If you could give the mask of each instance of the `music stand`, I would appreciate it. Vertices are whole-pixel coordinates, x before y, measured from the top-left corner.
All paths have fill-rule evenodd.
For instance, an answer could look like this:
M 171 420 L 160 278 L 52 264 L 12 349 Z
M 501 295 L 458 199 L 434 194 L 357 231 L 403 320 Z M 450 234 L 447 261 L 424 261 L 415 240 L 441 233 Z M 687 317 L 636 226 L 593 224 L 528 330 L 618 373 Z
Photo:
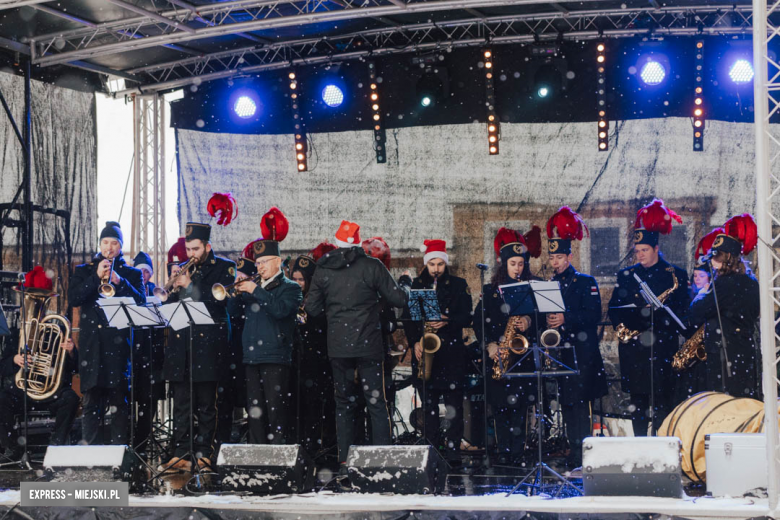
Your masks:
M 11 332 L 1 304 L 0 302 L 0 336 L 4 336 L 11 335 Z
M 507 496 L 515 492 L 533 476 L 534 480 L 531 489 L 541 489 L 544 485 L 545 472 L 549 474 L 563 486 L 558 488 L 557 497 L 564 488 L 569 487 L 581 494 L 581 490 L 543 462 L 543 424 L 544 420 L 543 403 L 543 377 L 559 377 L 579 374 L 576 350 L 573 346 L 560 346 L 545 348 L 541 346 L 539 329 L 537 325 L 537 336 L 527 351 L 505 372 L 504 377 L 515 378 L 535 378 L 537 386 L 536 425 L 538 460 L 532 471 L 514 486 Z M 510 308 L 510 316 L 522 315 L 513 312 L 521 312 L 527 316 L 530 303 L 538 325 L 538 314 L 543 313 L 566 312 L 558 281 L 512 284 L 501 292 Z M 535 369 L 531 372 L 514 372 L 510 371 L 532 355 Z M 573 353 L 573 366 L 569 366 L 552 354 L 570 348 Z
M 197 489 L 202 488 L 201 474 L 194 448 L 193 393 L 193 338 L 195 325 L 214 325 L 215 323 L 203 302 L 186 299 L 179 301 L 172 305 L 161 306 L 159 310 L 169 327 L 176 331 L 188 328 L 189 336 L 188 344 L 189 356 L 189 365 L 188 369 L 189 377 L 189 415 L 188 419 L 190 432 L 189 439 L 189 452 L 180 459 L 190 458 L 192 471 Z M 170 467 L 162 470 L 155 478 L 169 474 Z
M 424 332 L 425 323 L 431 321 L 441 321 L 441 313 L 436 290 L 432 289 L 411 289 L 408 306 L 412 322 L 421 322 L 423 325 L 423 336 Z M 427 437 L 427 397 L 425 376 L 421 378 L 423 419 L 422 423 L 422 440 L 432 445 L 430 441 Z M 426 362 L 424 348 L 420 360 L 420 368 L 424 376 L 426 369 Z

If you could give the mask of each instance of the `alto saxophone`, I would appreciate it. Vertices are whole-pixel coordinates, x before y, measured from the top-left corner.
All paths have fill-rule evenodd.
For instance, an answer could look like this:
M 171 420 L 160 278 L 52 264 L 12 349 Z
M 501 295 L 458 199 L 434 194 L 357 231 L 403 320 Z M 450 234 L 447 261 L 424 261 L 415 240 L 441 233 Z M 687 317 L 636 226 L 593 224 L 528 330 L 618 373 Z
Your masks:
M 642 331 L 630 329 L 621 322 L 615 329 L 618 338 L 621 343 L 627 344 L 640 335 Z M 672 287 L 666 290 L 658 296 L 658 300 L 662 303 L 665 303 L 665 301 L 679 286 L 679 282 L 675 274 L 673 267 L 668 267 L 666 270 L 671 273 L 673 283 Z
M 707 355 L 704 344 L 705 325 L 702 325 L 691 338 L 686 341 L 678 351 L 673 355 L 672 364 L 673 369 L 679 372 L 690 368 L 700 361 L 706 361 Z
M 503 340 L 499 346 L 497 355 L 499 359 L 495 363 L 493 369 L 493 378 L 497 380 L 502 378 L 508 369 L 511 355 L 522 355 L 526 353 L 529 347 L 529 342 L 527 338 L 516 330 L 523 316 L 513 316 L 509 318 L 504 335 Z
M 418 378 L 428 381 L 432 374 L 433 363 L 435 353 L 441 348 L 441 338 L 436 334 L 436 330 L 432 326 L 431 322 L 426 322 L 424 328 L 424 333 L 421 342 L 423 352 L 424 362 L 419 363 Z M 437 290 L 438 276 L 434 276 L 433 288 L 434 292 Z M 423 371 L 423 364 L 425 368 Z

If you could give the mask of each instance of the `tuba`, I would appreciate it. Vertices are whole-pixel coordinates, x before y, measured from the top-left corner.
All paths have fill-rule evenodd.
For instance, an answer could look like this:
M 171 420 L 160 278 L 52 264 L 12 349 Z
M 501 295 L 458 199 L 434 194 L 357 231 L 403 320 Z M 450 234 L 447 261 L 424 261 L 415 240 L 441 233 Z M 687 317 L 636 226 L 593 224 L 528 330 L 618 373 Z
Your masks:
M 46 309 L 51 299 L 57 296 L 55 292 L 39 289 L 26 289 L 24 295 L 24 314 L 26 321 L 23 325 L 25 331 L 20 335 L 18 354 L 25 355 L 25 336 L 27 341 L 27 354 L 33 358 L 28 364 L 27 385 L 27 395 L 34 400 L 42 400 L 52 397 L 60 386 L 67 352 L 62 348 L 70 336 L 70 321 L 63 316 L 55 314 L 46 315 Z M 15 384 L 21 391 L 25 389 L 24 366 L 15 374 Z
M 424 362 L 419 363 L 418 378 L 428 381 L 430 379 L 432 372 L 434 356 L 441 346 L 441 338 L 437 335 L 435 330 L 429 322 L 425 323 L 424 332 L 421 343 L 424 358 Z M 438 276 L 434 276 L 433 289 L 436 292 L 438 280 Z M 422 369 L 424 365 L 425 370 Z
M 704 344 L 704 339 L 705 327 L 703 324 L 694 334 L 691 338 L 686 341 L 678 351 L 674 355 L 672 361 L 672 366 L 674 370 L 679 372 L 690 368 L 700 361 L 706 361 L 707 355 Z
M 519 324 L 523 316 L 512 316 L 508 320 L 504 335 L 504 338 L 499 347 L 498 351 L 499 361 L 494 363 L 493 372 L 493 378 L 497 380 L 502 378 L 508 369 L 510 360 L 511 354 L 522 355 L 526 353 L 529 347 L 529 341 L 524 335 L 517 332 L 516 328 Z
M 621 343 L 626 344 L 640 335 L 642 331 L 630 329 L 621 322 L 615 329 L 618 338 Z M 671 273 L 673 283 L 672 287 L 666 290 L 660 295 L 659 294 L 658 299 L 662 304 L 679 286 L 679 282 L 674 272 L 673 266 L 666 269 Z

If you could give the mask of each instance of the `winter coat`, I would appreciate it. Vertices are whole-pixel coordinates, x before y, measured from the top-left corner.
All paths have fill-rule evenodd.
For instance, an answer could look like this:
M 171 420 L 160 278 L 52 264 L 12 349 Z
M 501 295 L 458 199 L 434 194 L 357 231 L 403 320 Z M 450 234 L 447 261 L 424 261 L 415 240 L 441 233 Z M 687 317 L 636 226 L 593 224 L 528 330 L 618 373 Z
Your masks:
M 755 338 L 757 322 L 760 312 L 759 289 L 757 280 L 748 274 L 734 274 L 715 276 L 714 288 L 697 296 L 691 304 L 690 315 L 691 325 L 696 329 L 704 325 L 704 343 L 707 354 L 705 365 L 707 385 L 703 390 L 724 391 L 735 397 L 747 397 L 760 398 L 760 381 L 757 350 L 757 342 Z M 726 345 L 725 353 L 731 365 L 732 377 L 726 377 L 724 390 L 722 374 L 722 337 L 725 337 Z M 720 321 L 717 317 L 720 310 Z
M 437 283 L 437 297 L 442 314 L 448 316 L 447 324 L 436 332 L 441 341 L 441 347 L 434 355 L 428 387 L 432 389 L 448 390 L 462 388 L 465 381 L 467 358 L 466 346 L 463 337 L 463 329 L 471 326 L 472 316 L 471 317 L 472 302 L 471 295 L 465 279 L 450 275 L 446 268 Z M 408 321 L 411 316 L 407 305 L 402 316 L 405 332 L 410 349 L 420 340 L 424 332 L 424 323 Z M 412 281 L 412 289 L 433 289 L 433 279 L 426 268 L 423 273 Z M 415 355 L 412 359 L 413 377 L 418 377 L 418 362 Z
M 654 360 L 655 392 L 673 392 L 674 374 L 671 365 L 672 358 L 679 348 L 681 331 L 677 323 L 663 310 L 651 312 L 640 292 L 640 286 L 634 277 L 635 273 L 646 283 L 657 297 L 673 286 L 672 272 L 678 281 L 678 288 L 666 298 L 665 304 L 675 313 L 682 323 L 686 323 L 689 306 L 688 277 L 686 271 L 669 263 L 661 257 L 657 263 L 648 269 L 637 263 L 618 272 L 616 283 L 609 304 L 609 316 L 614 328 L 623 322 L 630 330 L 649 331 L 652 323 L 654 340 L 652 347 Z M 630 393 L 643 394 L 650 394 L 651 385 L 650 370 L 651 346 L 648 342 L 648 334 L 641 334 L 627 344 L 619 343 L 619 354 L 622 390 Z M 627 309 L 617 308 L 633 303 L 637 308 Z
M 564 324 L 558 329 L 561 336 L 561 345 L 572 345 L 576 353 L 577 366 L 581 374 L 559 377 L 562 393 L 561 399 L 562 404 L 573 405 L 595 400 L 607 394 L 608 389 L 603 361 L 599 346 L 598 325 L 601 320 L 601 300 L 596 279 L 590 276 L 578 272 L 570 265 L 564 272 L 553 276 L 552 280 L 559 282 L 566 310 L 564 314 Z M 573 368 L 574 357 L 570 349 L 559 351 L 562 362 Z
M 81 319 L 78 343 L 80 363 L 81 391 L 86 392 L 96 387 L 105 388 L 118 388 L 127 385 L 127 377 L 130 349 L 133 339 L 133 331 L 129 328 L 120 330 L 109 326 L 107 319 L 97 302 L 100 297 L 98 290 L 102 280 L 97 276 L 97 269 L 103 257 L 98 257 L 92 262 L 77 266 L 71 279 L 68 292 L 68 301 L 71 306 L 80 308 Z M 114 272 L 121 278 L 120 282 L 115 288 L 117 297 L 132 297 L 137 305 L 144 305 L 146 300 L 141 271 L 127 265 L 121 257 L 114 260 Z
M 337 249 L 323 256 L 318 262 L 308 295 L 305 310 L 312 317 L 325 313 L 327 317 L 328 339 L 328 353 L 330 358 L 367 357 L 378 360 L 384 359 L 383 334 L 380 317 L 381 304 L 380 297 L 385 299 L 389 305 L 400 308 L 406 306 L 408 299 L 408 289 L 397 284 L 381 261 L 367 256 L 361 247 Z
M 235 263 L 227 259 L 216 256 L 211 250 L 203 263 L 194 268 L 190 286 L 171 293 L 166 301 L 166 305 L 173 305 L 187 298 L 204 303 L 211 317 L 216 323 L 212 325 L 192 325 L 193 339 L 192 344 L 193 358 L 191 362 L 193 382 L 209 382 L 222 380 L 228 367 L 229 351 L 229 320 L 226 300 L 219 301 L 213 297 L 212 286 L 216 283 L 227 285 L 233 283 L 235 276 Z M 189 327 L 176 331 L 169 329 L 163 369 L 163 376 L 167 381 L 182 382 L 186 380 L 186 372 L 190 346 L 189 335 Z
M 302 292 L 300 286 L 280 273 L 270 281 L 266 288 L 259 286 L 251 293 L 241 293 L 241 298 L 246 305 L 246 318 L 242 338 L 244 364 L 277 364 L 290 366 L 291 362 L 297 311 L 302 300 Z

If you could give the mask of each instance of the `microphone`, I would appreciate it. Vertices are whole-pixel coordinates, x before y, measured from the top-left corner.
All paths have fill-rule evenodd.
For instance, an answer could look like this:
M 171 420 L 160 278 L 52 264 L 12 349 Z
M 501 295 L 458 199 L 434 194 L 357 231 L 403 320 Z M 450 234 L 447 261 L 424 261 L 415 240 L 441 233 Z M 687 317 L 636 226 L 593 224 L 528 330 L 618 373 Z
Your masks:
M 17 274 L 17 279 L 22 282 L 24 282 L 26 277 L 25 273 L 21 272 Z
M 488 266 L 487 264 L 477 263 L 476 266 L 479 270 L 485 271 L 488 270 Z

